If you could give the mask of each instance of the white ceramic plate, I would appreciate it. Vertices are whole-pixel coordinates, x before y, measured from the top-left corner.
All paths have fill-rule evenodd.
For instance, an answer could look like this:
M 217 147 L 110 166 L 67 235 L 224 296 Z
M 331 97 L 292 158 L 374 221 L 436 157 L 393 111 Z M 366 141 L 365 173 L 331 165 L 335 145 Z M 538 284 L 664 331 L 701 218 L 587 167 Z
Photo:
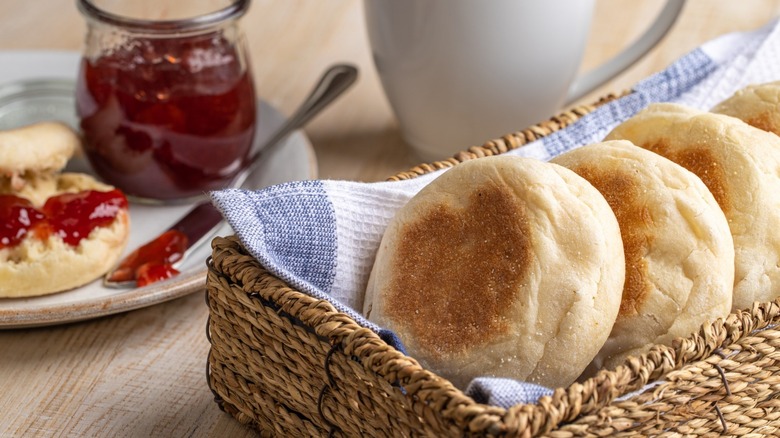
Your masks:
M 206 272 L 205 261 L 210 253 L 210 245 L 202 244 L 190 252 L 180 268 L 181 274 L 174 278 L 142 288 L 122 290 L 105 288 L 99 279 L 78 289 L 41 297 L 21 299 L 0 299 L 0 328 L 16 328 L 57 324 L 83 320 L 123 312 L 152 305 L 203 290 Z M 35 52 L 0 52 L 0 119 L 0 130 L 26 123 L 55 118 L 76 126 L 72 89 L 80 55 L 70 52 Z M 316 161 L 311 145 L 303 132 L 295 132 L 281 145 L 266 156 L 260 170 L 249 180 L 252 187 L 258 188 L 289 181 L 316 178 Z M 131 229 L 126 253 L 151 240 L 174 223 L 188 211 L 189 205 L 166 206 L 130 205 Z M 259 145 L 284 121 L 284 117 L 264 101 L 260 101 L 258 134 L 254 144 Z M 68 164 L 68 170 L 91 172 L 86 159 L 76 156 Z M 213 235 L 229 235 L 232 229 L 224 223 Z

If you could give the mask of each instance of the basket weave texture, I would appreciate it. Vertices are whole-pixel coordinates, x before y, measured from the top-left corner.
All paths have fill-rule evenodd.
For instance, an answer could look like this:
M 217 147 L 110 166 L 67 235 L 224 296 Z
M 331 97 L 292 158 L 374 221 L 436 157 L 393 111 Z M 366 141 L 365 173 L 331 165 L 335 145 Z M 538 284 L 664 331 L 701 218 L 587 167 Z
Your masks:
M 207 379 L 218 406 L 263 436 L 536 436 L 566 437 L 583 436 L 780 436 L 780 302 L 756 303 L 751 309 L 737 312 L 667 346 L 654 346 L 646 355 L 631 358 L 615 370 L 603 370 L 591 379 L 555 391 L 535 404 L 517 405 L 507 409 L 477 403 L 446 380 L 421 367 L 418 362 L 392 348 L 370 330 L 362 327 L 328 303 L 295 290 L 266 271 L 233 236 L 213 239 L 207 284 L 208 322 L 207 333 L 211 346 L 208 357 Z M 469 149 L 445 161 L 421 165 L 390 179 L 407 179 L 467 160 L 502 153 L 561 129 L 616 96 L 608 96 L 595 104 L 576 108 L 533 127 Z

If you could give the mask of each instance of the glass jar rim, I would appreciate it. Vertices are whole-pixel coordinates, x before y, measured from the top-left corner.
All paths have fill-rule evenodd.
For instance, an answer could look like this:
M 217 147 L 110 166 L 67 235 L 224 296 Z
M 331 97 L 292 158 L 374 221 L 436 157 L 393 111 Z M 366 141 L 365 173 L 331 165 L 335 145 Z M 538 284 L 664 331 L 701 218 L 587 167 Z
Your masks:
M 127 17 L 109 12 L 99 8 L 90 0 L 78 0 L 78 8 L 83 15 L 103 23 L 129 30 L 141 31 L 151 33 L 167 33 L 173 31 L 179 32 L 184 31 L 195 31 L 210 27 L 226 20 L 238 18 L 245 14 L 249 7 L 251 0 L 234 0 L 226 7 L 204 14 L 182 19 L 162 20 L 151 20 Z

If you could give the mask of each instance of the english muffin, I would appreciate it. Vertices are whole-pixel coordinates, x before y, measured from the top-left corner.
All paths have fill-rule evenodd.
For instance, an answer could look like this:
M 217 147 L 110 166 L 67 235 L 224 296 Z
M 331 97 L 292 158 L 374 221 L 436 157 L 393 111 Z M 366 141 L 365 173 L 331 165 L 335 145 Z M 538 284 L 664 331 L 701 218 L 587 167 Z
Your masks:
M 106 219 L 106 223 L 91 230 L 85 238 L 71 239 L 60 229 L 44 224 L 40 227 L 33 226 L 17 244 L 7 246 L 0 244 L 0 298 L 13 298 L 43 295 L 68 290 L 88 283 L 104 274 L 116 263 L 124 248 L 129 234 L 129 218 L 126 198 L 120 193 L 113 193 L 114 199 L 103 202 L 95 210 Z M 97 181 L 85 174 L 66 174 L 58 175 L 56 196 L 67 193 L 82 196 L 91 191 L 111 194 L 113 188 Z M 34 210 L 48 216 L 46 204 Z M 4 209 L 0 204 L 0 214 Z M 37 213 L 24 213 L 31 216 Z M 74 202 L 84 203 L 79 199 Z
M 77 134 L 69 127 L 63 123 L 57 122 L 42 122 L 15 129 L 0 131 L 0 188 L 9 192 L 22 190 L 28 179 L 38 179 L 44 177 L 43 181 L 36 181 L 35 184 L 52 184 L 51 179 L 46 177 L 62 170 L 81 143 Z
M 653 104 L 617 127 L 606 139 L 624 139 L 676 162 L 699 176 L 710 191 L 727 218 L 735 250 L 735 277 L 733 309 L 749 308 L 755 301 L 769 301 L 780 295 L 780 225 L 780 178 L 777 173 L 780 168 L 780 137 L 751 126 L 736 118 L 697 110 L 674 104 Z
M 43 295 L 70 289 L 83 285 L 101 276 L 116 263 L 124 248 L 129 235 L 129 220 L 127 200 L 122 193 L 110 186 L 97 181 L 89 175 L 76 173 L 59 173 L 78 145 L 78 136 L 66 126 L 58 123 L 43 123 L 15 130 L 0 132 L 0 246 L 0 298 L 16 298 Z
M 570 385 L 591 361 L 609 334 L 619 309 L 625 273 L 623 249 L 617 220 L 603 196 L 588 182 L 563 166 L 515 156 L 496 156 L 465 162 L 441 174 L 397 212 L 384 233 L 370 276 L 363 308 L 368 319 L 397 333 L 411 354 L 422 364 L 462 388 L 475 376 L 509 377 L 553 387 Z
M 738 118 L 757 128 L 780 135 L 780 81 L 768 83 L 752 85 L 739 90 L 732 96 L 715 106 L 711 111 L 717 113 L 723 114 Z
M 653 344 L 669 344 L 674 338 L 693 334 L 703 323 L 727 316 L 731 309 L 734 278 L 734 247 L 725 216 L 712 195 L 699 177 L 668 159 L 623 140 L 616 140 L 584 146 L 554 158 L 552 162 L 565 166 L 589 181 L 606 199 L 617 217 L 625 252 L 626 276 L 620 310 L 610 336 L 594 360 L 591 369 L 613 368 L 623 362 L 626 357 L 646 352 Z

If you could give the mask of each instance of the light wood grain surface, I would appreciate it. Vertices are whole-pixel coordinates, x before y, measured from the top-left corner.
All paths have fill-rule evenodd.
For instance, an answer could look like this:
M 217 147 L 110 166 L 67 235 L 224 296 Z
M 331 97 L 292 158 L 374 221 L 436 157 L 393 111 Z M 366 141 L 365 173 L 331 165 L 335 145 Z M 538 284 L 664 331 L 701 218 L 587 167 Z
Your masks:
M 137 311 L 91 321 L 46 328 L 0 331 L 0 436 L 237 436 L 254 435 L 218 409 L 205 382 L 205 364 L 208 345 L 205 335 L 207 312 L 202 292 L 190 296 Z M 362 72 L 357 86 L 305 129 L 316 150 L 320 178 L 377 181 L 419 163 L 403 142 L 376 75 L 363 28 L 362 5 L 359 0 L 256 0 L 242 23 L 248 39 L 259 94 L 288 115 L 305 96 L 318 75 L 331 63 L 344 61 L 356 64 Z M 780 0 L 689 0 L 678 22 L 658 47 L 626 72 L 582 100 L 588 101 L 609 91 L 621 91 L 665 66 L 699 45 L 723 33 L 755 29 L 780 13 Z M 85 26 L 72 0 L 0 1 L 0 50 L 56 49 L 80 50 Z M 661 6 L 662 0 L 599 0 L 583 68 L 593 67 L 638 35 Z

